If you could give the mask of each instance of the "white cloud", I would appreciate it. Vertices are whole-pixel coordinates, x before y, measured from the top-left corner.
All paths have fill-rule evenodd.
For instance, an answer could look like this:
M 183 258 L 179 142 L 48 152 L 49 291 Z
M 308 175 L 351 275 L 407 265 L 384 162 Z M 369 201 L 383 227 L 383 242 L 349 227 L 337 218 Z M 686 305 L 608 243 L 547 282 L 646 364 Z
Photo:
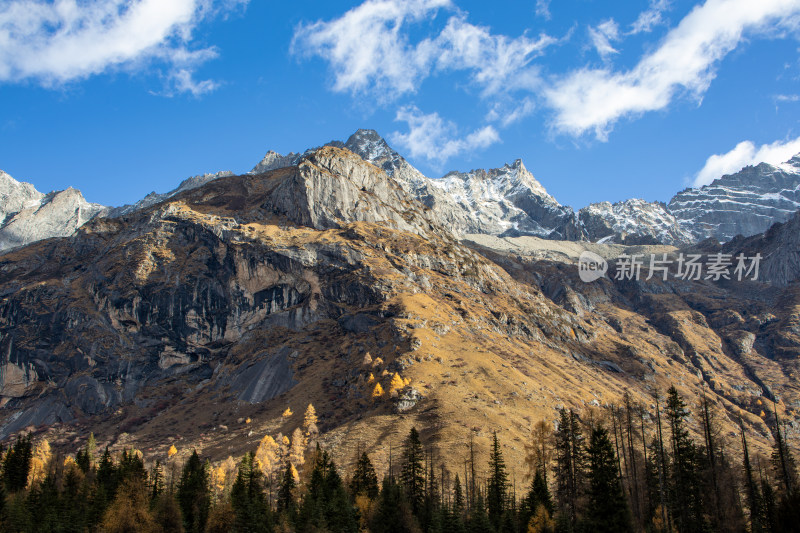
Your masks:
M 791 103 L 800 101 L 800 95 L 794 94 L 778 94 L 773 97 L 776 102 L 787 102 Z
M 650 33 L 654 27 L 658 26 L 664 23 L 663 12 L 669 9 L 670 5 L 670 0 L 652 0 L 648 9 L 640 13 L 635 22 L 631 26 L 629 34 Z
M 611 42 L 619 40 L 619 25 L 612 19 L 608 19 L 597 26 L 589 28 L 589 35 L 594 47 L 603 60 L 606 60 L 610 55 L 619 53 L 612 45 Z
M 698 187 L 709 184 L 714 180 L 724 175 L 736 172 L 748 165 L 755 165 L 762 162 L 778 165 L 787 161 L 800 152 L 800 137 L 795 139 L 784 141 L 776 141 L 770 144 L 766 144 L 756 148 L 755 144 L 749 140 L 741 142 L 733 149 L 726 153 L 713 155 L 708 158 L 704 166 L 697 174 L 692 185 Z
M 449 0 L 369 0 L 353 8 L 340 17 L 329 22 L 319 21 L 309 24 L 301 24 L 295 30 L 291 48 L 294 53 L 309 56 L 319 55 L 330 64 L 335 79 L 333 87 L 335 91 L 356 93 L 371 90 L 375 92 L 389 91 L 395 95 L 414 91 L 421 77 L 426 75 L 432 58 L 429 46 L 415 47 L 410 44 L 405 32 L 407 25 L 433 15 L 441 8 L 450 6 Z
M 470 73 L 473 82 L 487 95 L 523 88 L 529 89 L 538 83 L 538 71 L 529 65 L 554 39 L 544 35 L 534 39 L 524 35 L 516 38 L 492 34 L 488 28 L 468 23 L 461 12 L 451 16 L 441 31 L 413 44 L 408 37 L 410 24 L 433 19 L 441 8 L 453 8 L 450 0 L 368 0 L 336 19 L 300 25 L 296 28 L 292 43 L 292 52 L 306 57 L 319 56 L 329 63 L 333 76 L 333 91 L 356 94 L 369 93 L 383 100 L 390 100 L 403 94 L 416 92 L 421 82 L 433 72 L 464 70 Z
M 526 97 L 519 101 L 515 100 L 503 101 L 498 101 L 493 104 L 486 116 L 486 120 L 490 122 L 499 122 L 504 128 L 521 120 L 535 111 L 536 107 L 534 99 L 530 97 Z
M 407 133 L 394 132 L 389 136 L 392 142 L 407 149 L 411 157 L 421 157 L 441 164 L 451 157 L 468 151 L 486 147 L 500 141 L 498 133 L 491 125 L 476 130 L 462 138 L 458 138 L 457 126 L 452 122 L 442 119 L 438 113 L 424 114 L 417 108 L 413 106 L 407 106 L 402 108 L 397 112 L 395 120 L 407 122 L 409 129 Z
M 435 39 L 423 41 L 419 46 L 438 58 L 435 64 L 436 69 L 442 71 L 463 70 L 470 71 L 474 83 L 483 88 L 484 95 L 490 95 L 522 89 L 530 90 L 539 85 L 538 69 L 529 67 L 531 60 L 540 55 L 545 48 L 556 41 L 547 35 L 541 35 L 535 39 L 524 36 L 512 38 L 502 35 L 494 35 L 485 27 L 473 25 L 465 21 L 462 16 L 450 18 L 445 28 Z
M 552 0 L 536 0 L 535 9 L 535 14 L 545 19 L 546 20 L 550 20 L 551 14 L 549 10 L 550 2 Z
M 214 81 L 194 81 L 191 76 L 199 64 L 218 55 L 214 48 L 189 49 L 195 25 L 205 17 L 245 4 L 247 0 L 224 0 L 216 3 L 212 0 L 140 0 L 136 1 L 114 0 L 57 0 L 50 2 L 39 0 L 11 0 L 0 7 L 0 81 L 9 82 L 33 80 L 45 86 L 52 86 L 98 74 L 113 68 L 137 68 L 152 60 L 166 61 L 171 71 L 168 78 L 174 81 L 176 90 L 186 90 L 196 95 L 214 89 Z
M 615 72 L 607 68 L 597 69 L 584 68 L 573 72 L 558 80 L 544 92 L 549 105 L 556 113 L 552 123 L 556 130 L 577 136 L 593 131 L 599 139 L 606 139 L 609 132 L 619 119 L 666 108 L 678 94 L 685 92 L 699 99 L 704 94 L 714 77 L 717 63 L 740 44 L 746 31 L 762 31 L 773 25 L 786 24 L 792 16 L 800 11 L 800 2 L 793 0 L 708 0 L 701 6 L 697 6 L 673 29 L 669 32 L 658 48 L 643 57 L 633 69 L 625 72 Z

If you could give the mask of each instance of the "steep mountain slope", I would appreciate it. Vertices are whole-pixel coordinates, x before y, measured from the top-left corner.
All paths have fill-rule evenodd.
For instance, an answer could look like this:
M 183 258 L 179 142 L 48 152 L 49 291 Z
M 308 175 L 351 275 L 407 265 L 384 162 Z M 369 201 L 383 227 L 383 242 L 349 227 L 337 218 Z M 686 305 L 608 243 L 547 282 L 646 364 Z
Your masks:
M 87 202 L 78 190 L 71 188 L 46 194 L 39 193 L 31 184 L 18 182 L 5 172 L 0 171 L 0 251 L 5 250 L 47 238 L 69 236 L 78 228 L 94 217 L 103 216 L 107 210 L 104 206 Z
M 668 208 L 681 224 L 699 240 L 712 237 L 724 243 L 737 235 L 749 236 L 766 231 L 774 223 L 787 221 L 800 207 L 800 153 L 786 163 L 776 166 L 765 163 L 746 167 L 736 173 L 724 176 L 703 187 L 681 191 L 670 200 Z
M 612 204 L 608 202 L 593 203 L 578 212 L 578 218 L 590 241 L 595 242 L 618 242 L 624 244 L 655 244 L 678 245 L 694 242 L 694 236 L 682 226 L 678 220 L 669 212 L 664 204 L 657 202 L 649 202 L 639 199 L 631 199 Z
M 520 466 L 532 421 L 554 418 L 557 406 L 584 407 L 618 402 L 625 390 L 647 406 L 654 390 L 673 383 L 693 398 L 708 386 L 725 428 L 732 431 L 742 408 L 756 448 L 766 449 L 768 438 L 759 403 L 762 395 L 780 392 L 780 411 L 794 422 L 799 395 L 793 375 L 795 360 L 770 361 L 760 350 L 783 332 L 757 329 L 768 320 L 777 291 L 761 286 L 730 288 L 710 283 L 580 282 L 573 261 L 538 260 L 520 249 L 510 253 L 464 246 L 396 180 L 346 149 L 329 146 L 305 154 L 295 165 L 253 175 L 223 177 L 121 218 L 94 218 L 71 238 L 39 242 L 0 256 L 0 436 L 26 429 L 47 432 L 55 446 L 68 447 L 91 429 L 104 444 L 139 447 L 158 457 L 173 443 L 184 449 L 195 446 L 216 460 L 251 449 L 263 434 L 290 433 L 301 421 L 280 415 L 288 407 L 299 414 L 311 400 L 320 415 L 321 440 L 347 463 L 362 444 L 382 468 L 412 424 L 421 429 L 425 443 L 454 463 L 464 458 L 469 434 L 483 448 L 498 429 L 510 465 Z M 396 372 L 404 385 L 393 390 L 390 384 Z M 376 382 L 387 392 L 373 398 Z

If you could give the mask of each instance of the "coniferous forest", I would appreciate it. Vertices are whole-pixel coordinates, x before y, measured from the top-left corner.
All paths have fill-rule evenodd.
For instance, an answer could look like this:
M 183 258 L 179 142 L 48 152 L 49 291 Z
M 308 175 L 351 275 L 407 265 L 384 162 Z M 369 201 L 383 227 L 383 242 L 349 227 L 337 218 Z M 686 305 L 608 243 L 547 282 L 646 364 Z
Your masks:
M 153 462 L 134 449 L 115 454 L 97 448 L 93 435 L 73 456 L 53 452 L 46 441 L 34 442 L 31 436 L 19 436 L 2 451 L 2 482 L 0 486 L 0 530 L 11 532 L 359 532 L 503 533 L 546 532 L 733 532 L 737 531 L 770 532 L 796 531 L 800 522 L 800 489 L 793 455 L 786 441 L 786 429 L 775 410 L 772 430 L 774 443 L 771 458 L 750 453 L 744 423 L 736 437 L 722 435 L 714 408 L 704 396 L 691 409 L 673 386 L 664 397 L 656 395 L 650 409 L 636 404 L 626 395 L 620 405 L 578 412 L 562 408 L 555 423 L 541 420 L 533 426 L 527 447 L 526 482 L 511 480 L 499 437 L 494 433 L 490 449 L 480 454 L 471 443 L 464 464 L 443 464 L 424 444 L 413 427 L 391 461 L 381 480 L 367 452 L 358 452 L 350 469 L 340 469 L 316 441 L 316 417 L 312 406 L 306 412 L 303 425 L 289 437 L 264 437 L 256 450 L 214 466 L 194 451 L 182 464 Z

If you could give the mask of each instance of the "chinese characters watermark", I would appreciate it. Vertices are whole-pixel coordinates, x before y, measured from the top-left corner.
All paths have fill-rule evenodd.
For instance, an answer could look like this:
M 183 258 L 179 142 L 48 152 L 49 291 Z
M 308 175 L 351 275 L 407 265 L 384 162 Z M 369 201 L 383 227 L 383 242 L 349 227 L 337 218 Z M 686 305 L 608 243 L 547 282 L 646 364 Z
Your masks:
M 737 255 L 720 253 L 706 254 L 687 254 L 681 253 L 674 257 L 665 254 L 624 254 L 615 259 L 614 280 L 649 280 L 655 278 L 665 281 L 671 276 L 676 279 L 693 281 L 706 280 L 716 281 L 725 280 L 757 280 L 762 257 L 760 253 L 747 257 L 743 252 Z M 581 280 L 588 283 L 605 276 L 608 269 L 608 262 L 597 254 L 585 250 L 579 258 L 579 275 Z

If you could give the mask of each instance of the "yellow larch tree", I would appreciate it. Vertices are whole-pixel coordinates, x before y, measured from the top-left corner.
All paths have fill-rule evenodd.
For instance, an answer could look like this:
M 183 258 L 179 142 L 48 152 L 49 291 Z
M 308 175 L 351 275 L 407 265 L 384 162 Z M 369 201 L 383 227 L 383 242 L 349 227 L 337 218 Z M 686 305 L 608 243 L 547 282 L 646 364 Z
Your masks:
M 255 457 L 257 464 L 266 478 L 269 479 L 272 473 L 280 463 L 280 448 L 277 442 L 269 435 L 265 435 L 261 440 L 257 449 Z
M 169 449 L 167 454 L 169 459 L 176 455 L 178 451 L 174 444 L 172 444 Z
M 372 392 L 372 398 L 375 399 L 382 397 L 384 393 L 384 391 L 380 383 L 376 383 L 376 384 Z
M 303 425 L 306 435 L 315 435 L 318 433 L 317 424 L 318 420 L 315 409 L 313 404 L 309 403 L 304 415 L 304 420 Z
M 30 486 L 34 483 L 43 480 L 46 476 L 49 463 L 52 455 L 51 448 L 48 441 L 45 439 L 41 439 L 34 447 L 31 459 L 28 481 Z
M 398 396 L 399 392 L 405 385 L 405 384 L 399 373 L 394 373 L 389 386 L 389 395 L 393 397 Z
M 282 417 L 284 418 L 288 418 L 292 416 L 293 414 L 293 413 L 290 407 L 287 407 L 285 411 L 283 412 Z
M 289 452 L 289 458 L 293 465 L 302 466 L 305 460 L 306 438 L 302 429 L 298 427 L 293 432 L 291 440 L 291 446 Z

